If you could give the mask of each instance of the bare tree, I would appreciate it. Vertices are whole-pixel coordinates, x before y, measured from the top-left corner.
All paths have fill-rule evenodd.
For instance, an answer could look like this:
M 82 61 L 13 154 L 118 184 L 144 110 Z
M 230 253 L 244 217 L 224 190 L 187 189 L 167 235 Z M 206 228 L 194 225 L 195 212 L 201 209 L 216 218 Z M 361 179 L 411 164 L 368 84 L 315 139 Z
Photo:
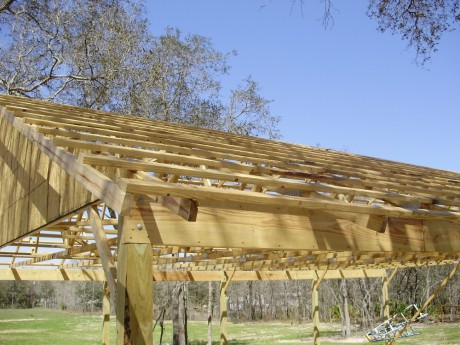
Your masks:
M 367 13 L 370 18 L 377 20 L 379 30 L 383 32 L 388 30 L 395 34 L 401 35 L 402 39 L 408 42 L 408 46 L 414 48 L 416 52 L 416 63 L 425 64 L 437 50 L 443 34 L 446 32 L 454 30 L 456 25 L 460 22 L 460 0 L 370 0 Z
M 409 48 L 415 48 L 415 62 L 420 65 L 425 65 L 431 58 L 432 54 L 438 50 L 438 46 L 444 33 L 455 30 L 460 21 L 460 0 L 369 0 L 367 11 L 367 16 L 372 19 L 377 21 L 378 30 L 382 32 L 389 31 L 397 35 L 407 42 Z M 334 26 L 334 12 L 339 12 L 335 9 L 333 0 L 319 0 L 323 6 L 322 24 L 326 28 Z M 299 8 L 302 15 L 306 5 L 304 0 L 291 0 L 291 13 L 295 7 Z M 273 0 L 267 0 L 262 7 L 264 7 Z
M 187 283 L 177 283 L 175 288 L 173 292 L 172 307 L 173 319 L 173 345 L 187 345 L 188 341 L 187 328 Z
M 277 128 L 279 117 L 271 114 L 268 105 L 271 102 L 260 96 L 260 86 L 249 77 L 243 87 L 238 87 L 230 95 L 228 104 L 223 100 L 227 97 L 221 94 L 221 78 L 225 77 L 229 70 L 228 58 L 236 52 L 224 53 L 216 50 L 209 38 L 192 34 L 184 35 L 177 29 L 167 27 L 166 34 L 156 37 L 148 31 L 148 21 L 143 15 L 143 0 L 45 0 L 16 0 L 4 3 L 0 9 L 0 29 L 6 38 L 0 45 L 0 92 L 17 95 L 58 101 L 85 107 L 99 109 L 245 134 L 273 137 L 279 137 Z

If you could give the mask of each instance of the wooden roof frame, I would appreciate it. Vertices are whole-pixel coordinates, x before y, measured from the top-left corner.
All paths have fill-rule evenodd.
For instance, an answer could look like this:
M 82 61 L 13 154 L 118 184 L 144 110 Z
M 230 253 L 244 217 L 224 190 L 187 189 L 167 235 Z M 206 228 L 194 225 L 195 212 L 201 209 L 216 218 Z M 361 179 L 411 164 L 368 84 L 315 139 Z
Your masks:
M 117 218 L 107 212 L 108 207 L 122 216 L 141 211 L 146 222 L 154 222 L 155 229 L 148 234 L 156 254 L 160 253 L 161 270 L 239 269 L 243 270 L 318 269 L 335 264 L 336 268 L 391 267 L 414 265 L 451 263 L 460 257 L 460 174 L 329 150 L 225 133 L 10 96 L 0 96 L 2 184 L 0 244 L 16 259 L 0 263 L 7 266 L 40 266 L 50 262 L 40 252 L 49 254 L 50 259 L 65 259 L 64 264 L 85 267 L 101 265 L 87 211 L 89 205 L 100 205 L 105 231 L 111 239 L 111 252 L 116 260 Z M 50 235 L 58 238 L 65 254 L 50 254 Z M 28 249 L 25 239 L 35 243 L 35 253 Z
M 4 278 L 25 276 L 38 268 L 54 268 L 60 271 L 48 274 L 55 279 L 64 274 L 78 279 L 96 279 L 102 270 L 111 291 L 116 291 L 121 316 L 128 297 L 141 289 L 146 297 L 154 275 L 160 273 L 171 276 L 202 271 L 264 272 L 269 271 L 294 272 L 361 269 L 379 269 L 455 263 L 460 259 L 460 173 L 406 164 L 343 152 L 239 135 L 23 98 L 0 95 L 0 273 Z M 133 336 L 148 337 L 147 327 L 135 331 Z M 80 273 L 65 273 L 76 268 Z M 138 317 L 149 319 L 147 314 Z

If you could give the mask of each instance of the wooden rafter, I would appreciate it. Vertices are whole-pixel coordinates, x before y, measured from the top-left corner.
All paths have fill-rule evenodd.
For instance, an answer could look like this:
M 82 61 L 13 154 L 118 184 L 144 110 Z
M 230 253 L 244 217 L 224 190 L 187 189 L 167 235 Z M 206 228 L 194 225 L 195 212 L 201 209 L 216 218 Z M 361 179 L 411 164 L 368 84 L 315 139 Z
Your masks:
M 228 270 L 264 272 L 282 270 L 297 271 L 326 269 L 396 268 L 453 263 L 460 258 L 460 174 L 347 153 L 238 135 L 63 105 L 0 95 L 0 173 L 9 189 L 0 200 L 0 225 L 7 230 L 0 233 L 0 267 L 23 267 L 99 268 L 117 264 L 118 213 L 128 217 L 140 211 L 147 213 L 144 220 L 152 249 L 153 270 L 190 271 Z M 94 234 L 86 207 L 98 204 L 98 227 L 104 230 Z

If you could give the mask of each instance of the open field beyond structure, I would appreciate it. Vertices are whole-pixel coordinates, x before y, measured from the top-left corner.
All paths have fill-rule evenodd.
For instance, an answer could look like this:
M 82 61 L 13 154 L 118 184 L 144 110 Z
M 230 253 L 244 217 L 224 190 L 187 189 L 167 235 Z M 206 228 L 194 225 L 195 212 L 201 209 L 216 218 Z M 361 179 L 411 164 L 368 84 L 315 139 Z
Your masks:
M 0 313 L 0 345 L 14 345 L 33 344 L 37 345 L 60 344 L 100 344 L 102 317 L 97 315 L 93 315 L 42 310 L 38 309 L 8 310 L 2 309 Z M 312 343 L 312 324 L 268 323 L 242 323 L 229 325 L 230 345 L 283 344 L 295 345 Z M 422 334 L 416 337 L 403 339 L 397 344 L 406 345 L 412 344 L 423 345 L 460 345 L 460 328 L 458 324 L 443 324 L 438 323 L 418 326 Z M 353 338 L 346 340 L 339 337 L 339 324 L 321 324 L 323 332 L 321 343 L 325 345 L 340 344 L 362 344 L 367 342 L 361 332 L 356 332 Z M 206 345 L 207 330 L 205 322 L 189 322 L 189 339 L 191 345 Z M 172 336 L 171 322 L 165 325 L 163 344 L 171 344 Z M 115 320 L 111 321 L 111 344 L 115 344 Z M 214 328 L 214 344 L 218 344 L 219 336 L 218 324 Z M 159 344 L 159 335 L 156 330 L 155 344 Z

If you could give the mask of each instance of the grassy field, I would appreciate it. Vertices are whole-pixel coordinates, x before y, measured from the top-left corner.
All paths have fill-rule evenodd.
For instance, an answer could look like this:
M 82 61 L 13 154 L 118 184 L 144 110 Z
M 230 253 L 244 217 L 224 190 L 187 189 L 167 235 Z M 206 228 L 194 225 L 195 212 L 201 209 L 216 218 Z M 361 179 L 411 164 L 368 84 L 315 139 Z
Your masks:
M 20 345 L 29 344 L 40 345 L 59 344 L 63 345 L 72 344 L 100 344 L 102 317 L 97 315 L 85 315 L 73 313 L 35 309 L 31 310 L 8 310 L 0 309 L 0 345 Z M 229 323 L 228 333 L 231 345 L 266 345 L 283 344 L 296 345 L 312 343 L 312 324 L 268 323 L 255 323 L 233 324 Z M 460 345 L 460 328 L 458 324 L 432 324 L 417 327 L 423 333 L 419 336 L 403 339 L 397 343 L 403 345 L 413 344 L 422 345 Z M 325 345 L 342 344 L 362 344 L 367 342 L 361 332 L 357 332 L 353 338 L 345 340 L 339 336 L 339 325 L 324 324 L 321 328 L 322 332 L 321 344 Z M 207 330 L 205 322 L 189 322 L 189 339 L 191 345 L 206 345 Z M 171 323 L 166 323 L 163 344 L 171 344 L 172 336 L 172 330 Z M 218 324 L 213 328 L 214 344 L 218 344 L 219 336 Z M 115 344 L 115 322 L 111 321 L 111 344 Z M 158 339 L 158 334 L 155 334 L 155 344 L 159 344 Z

